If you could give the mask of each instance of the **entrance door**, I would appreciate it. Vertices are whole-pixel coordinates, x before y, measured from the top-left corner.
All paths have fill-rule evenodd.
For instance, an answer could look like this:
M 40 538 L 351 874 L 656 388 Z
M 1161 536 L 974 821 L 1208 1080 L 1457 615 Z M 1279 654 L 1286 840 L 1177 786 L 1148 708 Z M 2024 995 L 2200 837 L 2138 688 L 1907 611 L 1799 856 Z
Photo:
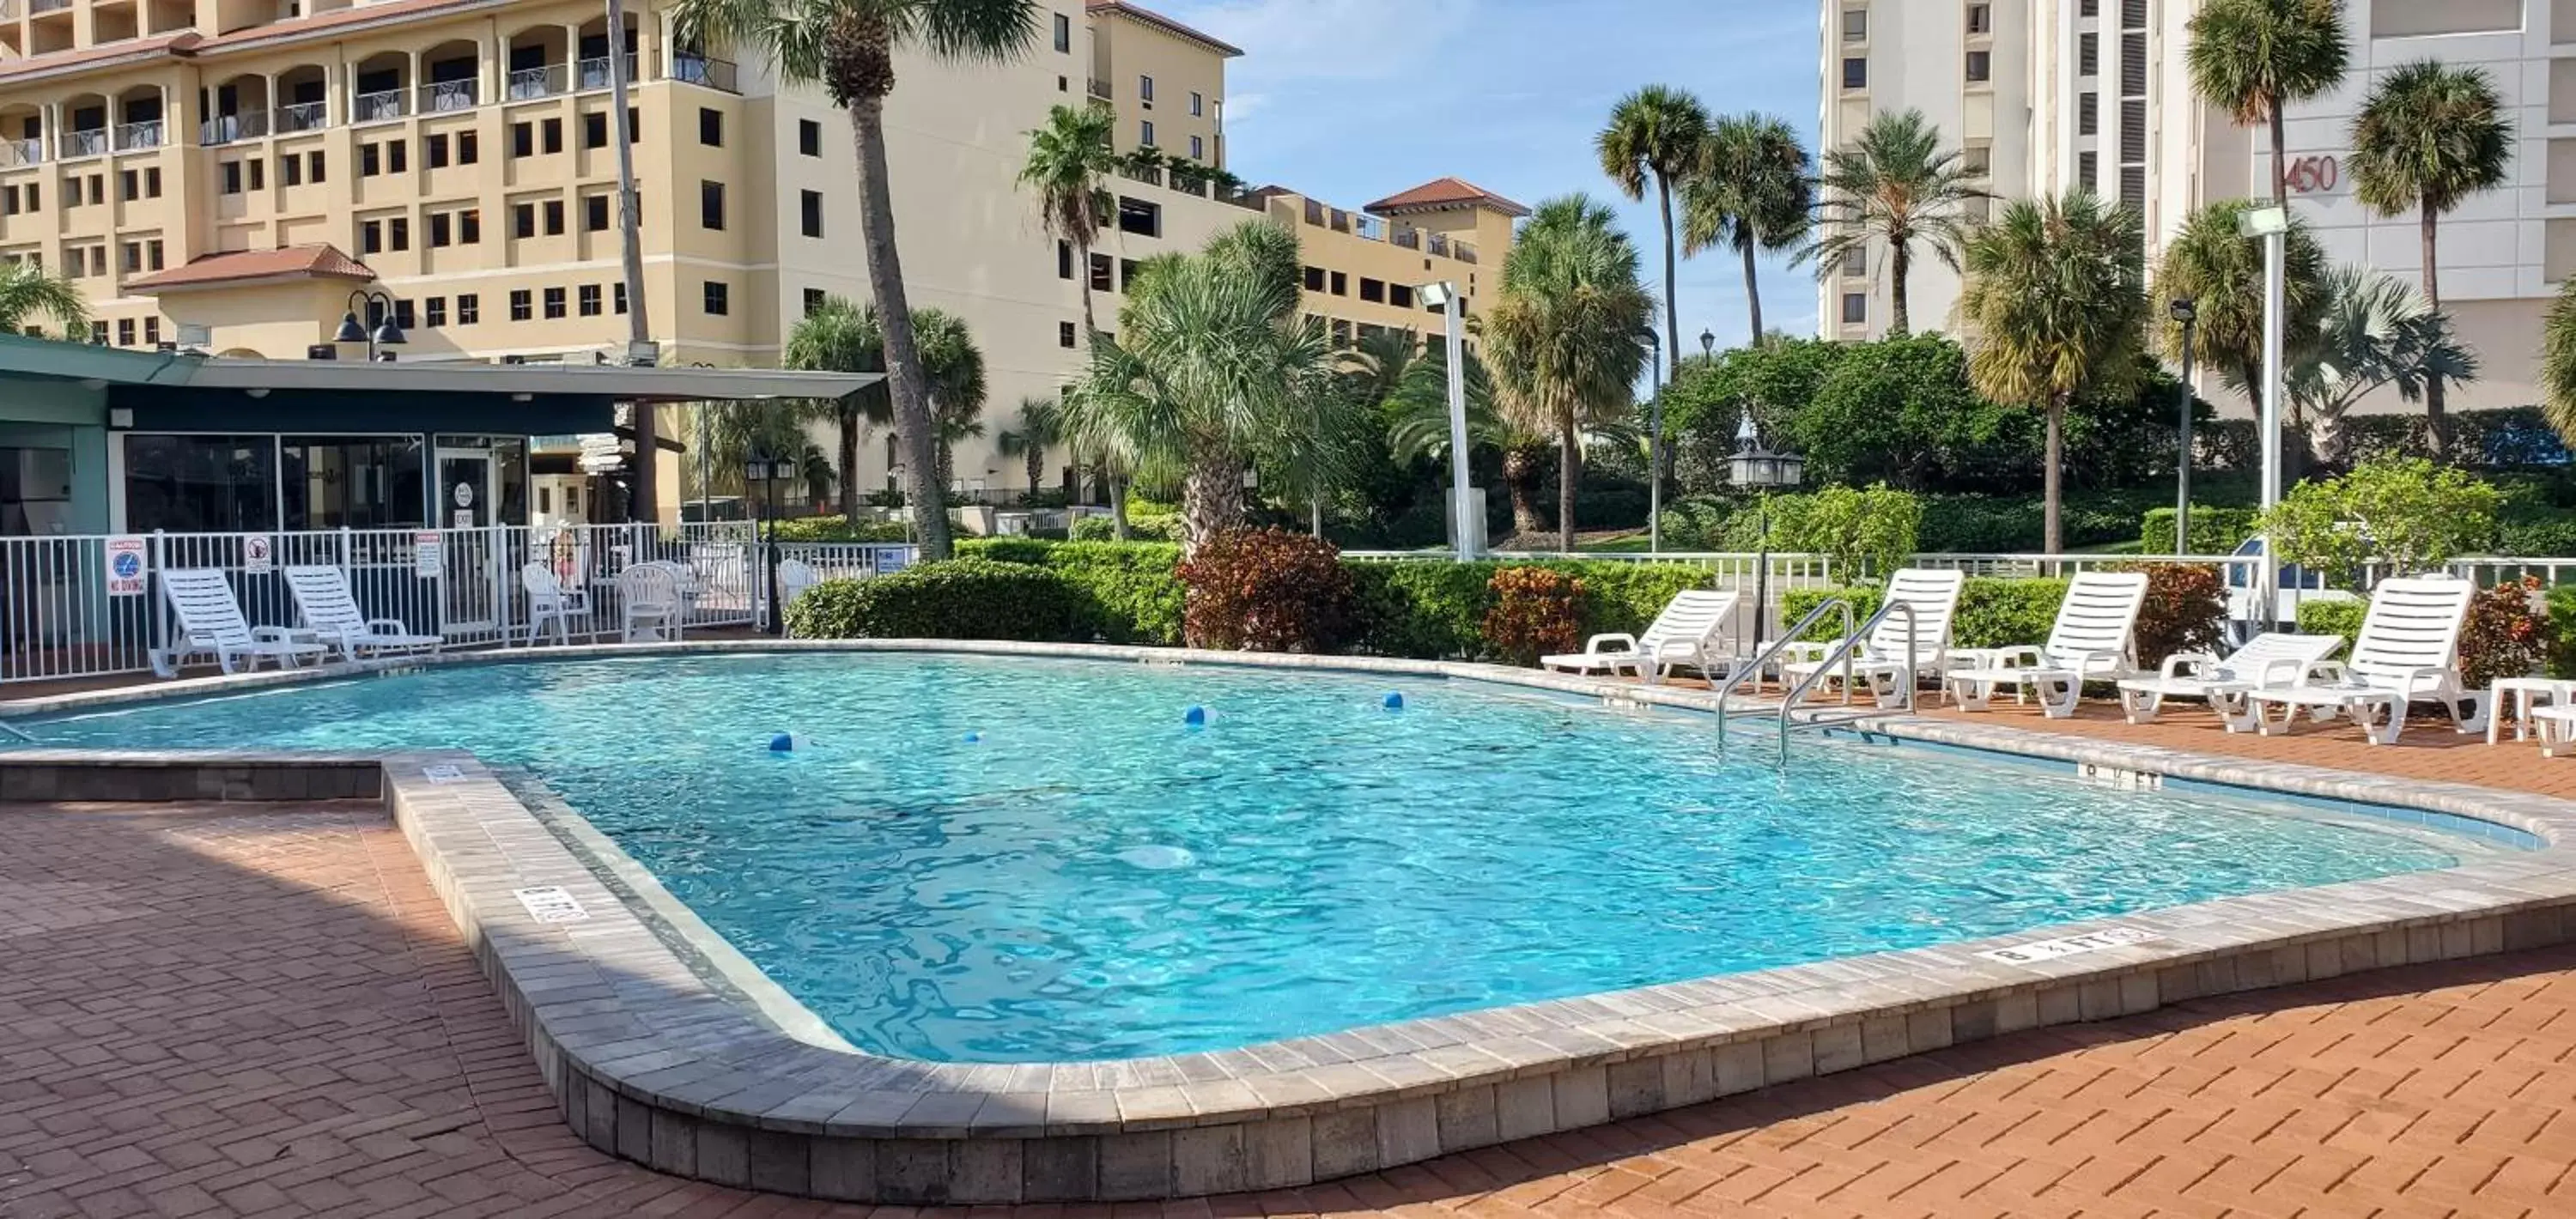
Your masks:
M 488 451 L 440 448 L 437 452 L 438 494 L 433 523 L 442 530 L 444 542 L 444 622 L 449 631 L 497 628 L 501 601 L 502 555 L 496 530 L 491 529 L 495 507 L 493 457 Z

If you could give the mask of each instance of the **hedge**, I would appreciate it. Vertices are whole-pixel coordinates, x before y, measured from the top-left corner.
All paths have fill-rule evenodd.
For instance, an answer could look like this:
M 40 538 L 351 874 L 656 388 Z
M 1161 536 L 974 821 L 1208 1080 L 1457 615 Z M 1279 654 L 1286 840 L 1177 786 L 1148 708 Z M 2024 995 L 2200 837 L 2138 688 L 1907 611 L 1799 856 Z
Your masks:
M 1085 598 L 1070 581 L 1046 568 L 968 557 L 924 564 L 885 576 L 824 581 L 798 598 L 786 614 L 789 633 L 798 638 L 829 639 L 876 638 L 948 638 L 1059 642 L 1080 641 L 1089 638 Z
M 2040 644 L 2046 640 L 2069 582 L 2061 578 L 1978 578 L 1965 580 L 1953 628 L 1953 644 L 1958 647 L 1987 648 Z M 1781 622 L 1775 629 L 1786 629 L 1827 599 L 1839 597 L 1852 601 L 1855 624 L 1878 610 L 1882 591 L 1874 586 L 1802 588 L 1785 594 Z M 1809 639 L 1830 640 L 1840 635 L 1841 615 L 1830 614 L 1807 633 Z
M 1174 646 L 1181 641 L 1185 597 L 1175 573 L 1180 547 L 1169 543 L 1054 542 L 1023 537 L 963 540 L 957 548 L 961 555 L 1045 568 L 1069 582 L 1084 598 L 1086 618 L 1099 637 L 1111 643 Z
M 2199 556 L 2228 556 L 2253 533 L 2257 510 L 2248 508 L 2211 506 L 2195 504 L 2192 509 L 2188 554 Z M 2158 507 L 2145 515 L 2139 534 L 2142 555 L 2174 555 L 2175 509 Z
M 771 521 L 768 527 L 773 540 L 783 543 L 904 543 L 910 541 L 909 526 L 905 521 L 861 521 L 854 525 L 843 515 L 823 515 L 802 518 Z

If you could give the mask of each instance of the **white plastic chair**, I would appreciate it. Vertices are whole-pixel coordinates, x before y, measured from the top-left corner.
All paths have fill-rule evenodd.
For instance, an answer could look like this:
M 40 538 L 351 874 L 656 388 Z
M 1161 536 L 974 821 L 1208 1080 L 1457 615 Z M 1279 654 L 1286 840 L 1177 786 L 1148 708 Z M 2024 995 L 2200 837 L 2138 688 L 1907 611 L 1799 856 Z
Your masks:
M 666 564 L 648 562 L 628 566 L 617 576 L 622 642 L 667 642 L 681 639 L 686 613 L 679 579 Z
M 2451 577 L 2417 577 L 2384 580 L 2375 588 L 2348 663 L 2325 662 L 2310 680 L 2285 688 L 2256 691 L 2248 695 L 2257 728 L 2266 736 L 2286 732 L 2305 708 L 2322 720 L 2349 714 L 2373 745 L 2394 743 L 2402 733 L 2410 701 L 2439 702 L 2462 733 L 2483 732 L 2489 710 L 2487 692 L 2467 689 L 2458 666 L 2459 639 L 2478 587 L 2472 582 Z M 2278 705 L 2284 713 L 2276 723 L 2263 708 Z
M 587 620 L 591 613 L 587 589 L 566 588 L 550 564 L 543 561 L 530 561 L 521 567 L 521 581 L 528 600 L 528 646 L 534 647 L 541 632 L 549 622 L 553 627 L 559 644 L 568 644 L 572 618 L 579 617 Z
M 1587 641 L 1585 652 L 1542 657 L 1542 668 L 1586 673 L 1634 671 L 1652 684 L 1678 666 L 1686 665 L 1710 672 L 1725 666 L 1718 640 L 1737 607 L 1739 596 L 1733 591 L 1687 590 L 1678 593 L 1641 635 L 1622 632 L 1598 634 Z
M 305 625 L 327 644 L 336 644 L 353 663 L 365 656 L 439 650 L 445 641 L 441 635 L 413 633 L 399 618 L 367 619 L 355 602 L 344 572 L 334 566 L 287 566 L 282 572 Z
M 288 628 L 276 626 L 252 627 L 247 623 L 224 570 L 207 568 L 173 568 L 160 572 L 161 593 L 177 620 L 176 637 L 168 647 L 154 651 L 150 659 L 154 674 L 166 678 L 175 676 L 185 659 L 200 655 L 213 655 L 224 674 L 235 674 L 238 660 L 244 669 L 255 671 L 262 659 L 275 660 L 280 668 L 300 667 L 306 660 L 322 661 L 330 650 L 321 644 L 296 641 Z
M 1898 612 L 1881 619 L 1850 659 L 1853 679 L 1867 682 L 1875 699 L 1883 706 L 1896 706 L 1924 673 L 1939 674 L 1946 666 L 1956 612 L 1966 574 L 1957 570 L 1903 569 L 1889 577 L 1882 604 L 1904 603 L 1912 609 L 1911 617 Z M 1842 679 L 1843 663 L 1820 664 L 1838 645 L 1825 643 L 1791 643 L 1783 651 L 1794 660 L 1783 666 L 1783 681 L 1792 685 L 1823 668 L 1826 676 L 1818 683 L 1829 690 Z M 1909 640 L 1913 671 L 1908 674 Z
M 822 577 L 813 566 L 801 559 L 787 558 L 777 561 L 775 575 L 781 612 L 793 604 L 804 593 L 822 581 Z
M 2018 699 L 2036 692 L 2047 718 L 2070 718 L 2078 707 L 2084 681 L 2116 681 L 2136 676 L 2133 653 L 2135 628 L 2148 587 L 2148 576 L 2137 572 L 2086 572 L 2073 577 L 2045 643 L 1992 650 L 1991 663 L 1946 671 L 1943 683 L 1955 702 L 1965 710 L 1985 711 L 2000 688 L 2013 687 Z
M 2181 653 L 2165 658 L 2158 676 L 2126 679 L 2117 683 L 2125 716 L 2132 725 L 2153 723 L 2165 699 L 2205 699 L 2232 733 L 2255 728 L 2247 695 L 2253 691 L 2291 686 L 2305 680 L 2344 645 L 2340 637 L 2273 632 L 2259 635 L 2222 659 L 2213 653 Z

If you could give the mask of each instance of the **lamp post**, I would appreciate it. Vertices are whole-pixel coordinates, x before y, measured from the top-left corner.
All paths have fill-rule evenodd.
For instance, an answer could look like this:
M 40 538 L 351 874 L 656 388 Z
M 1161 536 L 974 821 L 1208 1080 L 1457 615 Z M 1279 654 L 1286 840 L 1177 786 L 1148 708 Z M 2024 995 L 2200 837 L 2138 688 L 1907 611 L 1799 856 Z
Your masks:
M 783 608 L 778 604 L 774 542 L 774 515 L 770 510 L 771 482 L 793 476 L 791 462 L 773 459 L 756 444 L 746 457 L 744 469 L 745 491 L 750 496 L 754 482 L 759 483 L 759 492 L 753 503 L 755 538 L 759 553 L 758 561 L 768 634 L 784 634 Z
M 1767 496 L 1773 488 L 1798 486 L 1803 477 L 1803 458 L 1793 454 L 1773 452 L 1761 443 L 1751 409 L 1744 410 L 1736 435 L 1738 450 L 1730 459 L 1730 479 L 1737 485 L 1755 490 L 1760 531 L 1757 570 L 1756 620 L 1753 647 L 1757 654 L 1764 643 L 1768 605 L 1767 575 L 1769 566 Z
M 711 447 L 709 404 L 702 400 L 695 405 L 699 476 L 698 483 L 701 523 L 711 525 L 713 521 L 712 492 L 710 479 Z M 711 364 L 702 361 L 689 364 L 693 368 L 713 368 Z
M 2178 438 L 2177 505 L 2175 555 L 2180 556 L 2191 554 L 2189 546 L 2190 489 L 2194 452 L 2192 407 L 2196 318 L 2196 302 L 2191 299 L 2175 299 L 2169 303 L 2169 314 L 2182 328 L 2181 384 L 2178 393 Z
M 2286 314 L 2286 245 L 2291 221 L 2286 207 L 2270 207 L 2246 212 L 2240 223 L 2241 236 L 2263 239 L 2265 258 L 2265 299 L 2262 378 L 2258 427 L 2261 446 L 2260 507 L 2267 513 L 2278 504 L 2281 493 L 2281 422 L 2284 333 Z M 2274 545 L 2267 533 L 2260 549 L 2255 587 L 2258 621 L 2269 625 L 2278 615 L 2278 574 Z
M 1425 305 L 1443 310 L 1445 321 L 1445 347 L 1447 366 L 1447 393 L 1451 438 L 1452 512 L 1456 559 L 1468 563 L 1475 558 L 1479 520 L 1475 520 L 1470 494 L 1463 357 L 1463 303 L 1454 283 L 1440 280 L 1417 289 Z
M 404 345 L 408 340 L 396 321 L 396 300 L 390 293 L 379 289 L 360 289 L 350 292 L 347 309 L 333 337 L 334 343 L 364 343 L 367 347 L 367 360 L 371 362 L 392 361 L 395 353 L 381 351 L 385 347 Z M 371 306 L 381 307 L 381 315 L 372 328 L 361 324 L 360 313 Z
M 1660 551 L 1660 470 L 1659 461 L 1662 435 L 1664 376 L 1662 368 L 1662 354 L 1659 336 L 1649 326 L 1645 336 L 1650 349 L 1651 371 L 1649 470 L 1650 496 L 1649 521 L 1649 549 L 1652 554 Z M 1677 365 L 1680 356 L 1677 351 L 1674 357 Z

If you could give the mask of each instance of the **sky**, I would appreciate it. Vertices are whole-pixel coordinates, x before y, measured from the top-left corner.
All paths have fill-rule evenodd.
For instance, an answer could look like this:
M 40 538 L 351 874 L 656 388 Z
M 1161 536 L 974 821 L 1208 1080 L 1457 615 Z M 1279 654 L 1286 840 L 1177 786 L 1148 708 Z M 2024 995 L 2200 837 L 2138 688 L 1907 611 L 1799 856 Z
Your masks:
M 1759 110 L 1786 118 L 1813 146 L 1818 122 L 1818 10 L 1811 0 L 1307 0 L 1141 0 L 1149 7 L 1245 49 L 1228 67 L 1228 168 L 1255 184 L 1276 183 L 1351 209 L 1436 177 L 1456 176 L 1527 205 L 1578 191 L 1615 204 L 1638 247 L 1646 280 L 1660 294 L 1662 249 L 1651 185 L 1645 202 L 1630 203 L 1601 171 L 1592 142 L 1618 99 L 1641 84 L 1660 83 L 1693 91 L 1714 114 Z M 1694 350 L 1703 329 L 1716 333 L 1720 350 L 1744 343 L 1749 327 L 1739 255 L 1714 249 L 1679 264 L 1677 297 L 1684 347 Z M 1760 277 L 1766 328 L 1814 334 L 1817 292 L 1810 274 L 1767 258 Z

